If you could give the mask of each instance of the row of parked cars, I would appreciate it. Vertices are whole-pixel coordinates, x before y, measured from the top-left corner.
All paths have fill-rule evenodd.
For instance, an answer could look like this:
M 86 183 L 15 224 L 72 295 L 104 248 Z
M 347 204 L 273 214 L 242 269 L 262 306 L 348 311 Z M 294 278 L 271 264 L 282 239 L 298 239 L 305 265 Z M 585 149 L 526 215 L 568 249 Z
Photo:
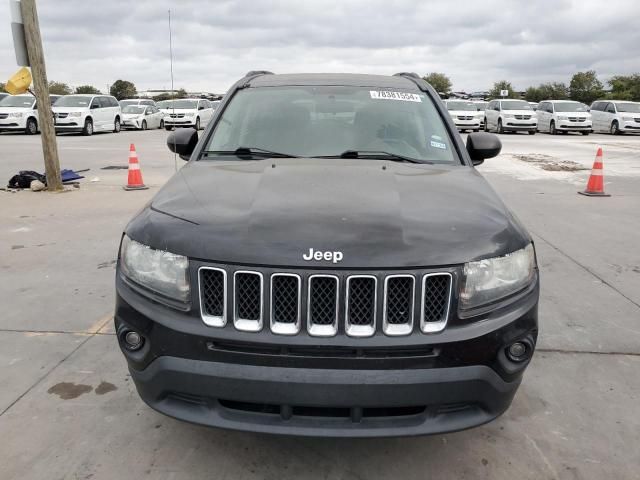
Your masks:
M 498 99 L 487 102 L 476 102 L 456 99 L 444 101 L 457 128 L 461 131 L 478 131 L 482 129 L 499 133 L 511 131 L 525 131 L 532 135 L 538 132 L 547 132 L 551 134 L 578 132 L 587 135 L 592 132 L 618 134 L 630 132 L 640 133 L 640 102 L 605 100 L 593 102 L 590 107 L 582 103 L 569 100 L 547 100 L 535 105 L 522 100 L 506 99 Z
M 157 103 L 149 99 L 131 99 L 119 101 L 114 96 L 104 95 L 89 95 L 76 94 L 62 96 L 50 95 L 56 132 L 80 132 L 84 135 L 91 135 L 95 132 L 118 132 L 123 128 L 144 130 L 156 128 L 163 128 L 170 130 L 177 126 L 188 126 L 201 130 L 210 120 L 219 102 L 198 98 L 171 100 Z M 39 132 L 37 107 L 35 96 L 25 94 L 4 96 L 0 101 L 0 131 L 16 131 L 34 135 Z

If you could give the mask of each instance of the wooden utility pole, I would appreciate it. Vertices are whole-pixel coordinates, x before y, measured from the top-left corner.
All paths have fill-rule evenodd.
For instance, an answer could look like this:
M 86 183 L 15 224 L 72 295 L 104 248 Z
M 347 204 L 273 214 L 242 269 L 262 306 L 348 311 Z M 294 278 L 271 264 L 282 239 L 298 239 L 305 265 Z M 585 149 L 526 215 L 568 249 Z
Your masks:
M 21 0 L 21 12 L 24 25 L 26 43 L 31 69 L 39 119 L 38 125 L 40 129 L 48 191 L 58 191 L 63 189 L 61 178 L 55 131 L 51 106 L 42 44 L 35 0 Z

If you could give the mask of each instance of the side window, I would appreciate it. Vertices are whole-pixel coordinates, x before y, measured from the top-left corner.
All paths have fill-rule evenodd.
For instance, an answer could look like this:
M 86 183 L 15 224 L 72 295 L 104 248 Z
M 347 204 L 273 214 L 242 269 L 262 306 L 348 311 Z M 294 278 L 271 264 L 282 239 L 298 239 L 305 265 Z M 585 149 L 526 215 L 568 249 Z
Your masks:
M 145 114 L 148 115 L 152 113 L 153 113 L 151 107 L 147 107 L 145 110 Z
M 206 108 L 205 101 L 201 100 L 198 103 L 198 108 L 199 110 L 202 109 Z
M 611 103 L 608 103 L 606 108 L 606 112 L 609 113 L 614 113 L 615 115 L 616 111 L 615 106 Z
M 496 103 L 492 101 L 488 104 L 487 108 L 488 110 L 492 110 L 494 108 L 495 104 Z
M 118 107 L 119 105 L 118 101 L 114 98 L 116 97 L 108 97 L 110 101 L 110 105 L 113 107 Z
M 500 102 L 496 102 L 495 108 L 493 108 L 497 111 L 501 111 L 501 104 Z
M 547 103 L 546 106 L 547 110 L 545 110 L 549 113 L 554 113 L 554 104 L 552 103 Z
M 102 107 L 102 103 L 101 102 L 100 97 L 94 97 L 91 103 L 91 107 L 89 108 L 100 108 Z

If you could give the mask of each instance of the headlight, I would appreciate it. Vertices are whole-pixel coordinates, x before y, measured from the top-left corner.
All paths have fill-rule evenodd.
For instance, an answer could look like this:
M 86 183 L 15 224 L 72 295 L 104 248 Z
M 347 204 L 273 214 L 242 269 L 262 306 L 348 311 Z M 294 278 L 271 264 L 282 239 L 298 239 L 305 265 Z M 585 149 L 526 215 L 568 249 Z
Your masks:
M 68 116 L 71 117 L 80 117 L 82 116 L 82 112 L 70 112 Z
M 509 119 L 515 118 L 515 115 L 513 114 L 505 114 L 505 116 L 504 114 L 505 118 L 511 118 Z
M 504 256 L 495 258 L 466 263 L 464 267 L 465 284 L 461 296 L 461 308 L 471 308 L 490 303 L 517 292 L 531 283 L 535 274 L 535 257 L 533 245 L 530 244 L 525 248 Z
M 557 118 L 560 120 L 568 120 L 568 116 L 564 115 L 559 115 Z
M 621 118 L 624 120 L 622 121 L 634 121 L 634 117 L 623 116 L 625 117 Z
M 120 264 L 122 273 L 132 281 L 164 296 L 186 303 L 189 299 L 190 289 L 188 277 L 188 261 L 187 257 L 160 250 L 156 250 L 133 240 L 125 235 L 123 239 L 120 254 Z
M 9 117 L 17 118 L 21 118 L 23 117 L 23 113 L 19 112 L 14 112 L 16 113 L 11 113 L 10 112 Z

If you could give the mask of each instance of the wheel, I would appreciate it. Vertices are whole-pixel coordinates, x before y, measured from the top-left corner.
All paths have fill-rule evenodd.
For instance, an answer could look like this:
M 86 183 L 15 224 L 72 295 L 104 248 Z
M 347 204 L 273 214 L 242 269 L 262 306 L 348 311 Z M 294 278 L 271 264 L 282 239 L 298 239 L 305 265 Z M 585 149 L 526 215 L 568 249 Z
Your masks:
M 503 119 L 500 119 L 498 120 L 497 133 L 501 134 L 505 133 L 505 131 L 503 127 L 502 120 Z
M 584 136 L 587 136 L 591 133 L 587 131 L 584 131 L 580 133 Z
M 616 120 L 617 121 L 613 121 L 610 128 L 610 133 L 613 135 L 619 135 L 621 134 L 621 130 L 620 132 L 618 121 Z
M 84 127 L 82 131 L 82 135 L 86 136 L 90 136 L 93 134 L 94 130 L 93 124 L 92 120 L 88 118 L 85 121 Z
M 530 135 L 535 135 L 536 133 L 536 131 L 535 130 L 531 130 L 527 133 Z
M 29 118 L 26 124 L 25 133 L 29 135 L 33 135 L 37 133 L 38 132 L 38 128 L 36 120 L 33 118 Z
M 116 133 L 120 132 L 121 131 L 121 127 L 120 118 L 118 117 L 117 116 L 114 122 L 114 128 L 113 132 Z
M 143 130 L 147 130 L 147 124 L 146 120 L 143 120 L 141 125 L 141 129 Z
M 479 127 L 478 129 L 474 129 L 473 132 L 479 132 L 480 131 Z
M 170 126 L 166 126 L 164 127 L 166 131 L 171 131 L 172 129 L 172 127 Z
M 485 117 L 484 122 L 484 130 L 485 132 L 489 132 L 489 129 L 487 120 Z
M 159 127 L 159 129 L 163 129 L 164 127 L 164 121 L 165 120 L 161 119 Z
M 557 135 L 558 132 L 556 128 L 555 127 L 555 121 L 552 120 L 550 123 L 549 133 L 552 135 Z
M 195 127 L 196 131 L 199 131 L 200 129 L 200 118 L 198 117 L 196 118 Z

